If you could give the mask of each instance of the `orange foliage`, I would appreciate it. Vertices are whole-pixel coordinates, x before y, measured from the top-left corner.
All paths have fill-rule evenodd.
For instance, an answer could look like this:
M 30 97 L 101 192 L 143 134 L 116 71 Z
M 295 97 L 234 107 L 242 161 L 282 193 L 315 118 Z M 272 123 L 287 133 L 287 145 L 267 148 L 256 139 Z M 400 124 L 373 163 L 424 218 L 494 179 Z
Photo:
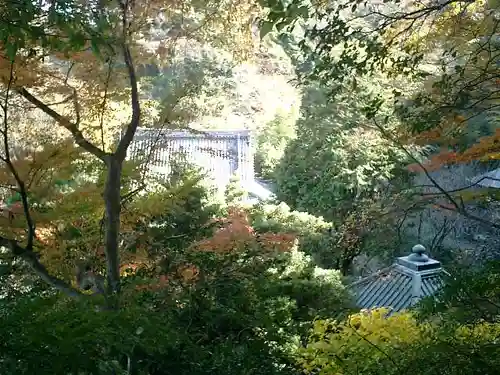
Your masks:
M 480 138 L 479 142 L 474 145 L 460 154 L 457 160 L 461 162 L 465 162 L 473 160 L 479 160 L 484 161 L 500 159 L 500 129 L 496 129 L 496 131 L 494 135 L 484 137 Z
M 443 150 L 439 153 L 433 156 L 421 166 L 417 163 L 408 165 L 407 167 L 410 172 L 423 172 L 422 166 L 429 171 L 436 170 L 440 168 L 443 165 L 455 163 L 465 163 L 476 160 L 485 161 L 500 159 L 500 129 L 496 129 L 495 135 L 481 137 L 478 142 L 463 152 L 459 153 L 448 150 Z M 427 138 L 428 143 L 432 138 Z M 423 132 L 421 136 L 426 135 Z M 433 133 L 431 134 L 435 135 L 438 133 Z
M 120 267 L 120 274 L 124 276 L 130 275 L 138 271 L 139 265 L 138 263 L 128 263 L 126 264 L 125 264 Z
M 189 264 L 185 264 L 187 265 L 180 266 L 177 270 L 177 276 L 185 283 L 191 283 L 197 281 L 199 276 L 199 269 L 195 265 Z
M 275 252 L 286 252 L 292 249 L 296 241 L 296 235 L 287 233 L 271 233 L 257 234 L 251 226 L 249 220 L 247 213 L 243 210 L 238 208 L 231 208 L 228 213 L 227 217 L 218 219 L 215 221 L 223 225 L 220 228 L 216 229 L 212 237 L 207 239 L 196 242 L 192 247 L 192 250 L 214 252 L 221 254 L 228 254 L 232 252 L 258 246 L 264 253 L 269 254 Z M 138 290 L 156 290 L 164 288 L 169 284 L 169 280 L 175 279 L 187 284 L 195 283 L 199 277 L 199 269 L 194 265 L 190 264 L 186 264 L 178 267 L 174 273 L 166 275 L 161 275 L 158 283 L 137 286 Z M 138 265 L 127 264 L 125 268 L 136 270 Z
M 200 241 L 194 244 L 194 249 L 200 251 L 210 251 L 220 253 L 229 253 L 235 251 L 244 249 L 248 247 L 258 245 L 266 252 L 274 251 L 285 252 L 291 250 L 296 240 L 296 236 L 292 234 L 282 233 L 274 233 L 256 234 L 250 224 L 248 216 L 244 210 L 237 208 L 231 208 L 228 213 L 228 217 L 218 221 L 224 225 L 215 231 L 212 237 L 208 239 Z
M 45 245 L 50 245 L 55 243 L 56 239 L 56 232 L 57 232 L 54 228 L 48 227 L 38 227 L 40 228 L 36 228 L 35 232 L 37 239 Z
M 422 132 L 413 137 L 412 141 L 417 144 L 427 144 L 430 142 L 429 141 L 438 139 L 442 137 L 442 129 L 438 128 Z
M 500 128 L 495 130 L 495 134 L 480 138 L 478 142 L 462 152 L 455 152 L 444 148 L 447 145 L 453 145 L 457 140 L 452 136 L 453 130 L 458 128 L 455 126 L 448 130 L 446 135 L 442 127 L 438 128 L 421 133 L 409 140 L 417 144 L 421 144 L 438 143 L 444 146 L 441 152 L 433 156 L 427 161 L 421 165 L 416 163 L 406 166 L 410 172 L 423 172 L 422 166 L 428 171 L 437 170 L 443 165 L 457 163 L 465 163 L 477 160 L 481 161 L 500 160 Z M 457 127 L 463 126 L 466 122 L 464 116 L 456 115 L 454 121 L 460 123 Z
M 414 173 L 419 173 L 424 171 L 424 169 L 421 165 L 417 163 L 415 163 L 408 165 L 407 168 L 408 171 Z
M 442 165 L 452 163 L 457 161 L 459 155 L 455 152 L 449 150 L 443 149 L 439 153 L 434 155 L 428 160 L 420 164 L 416 163 L 411 164 L 406 167 L 411 172 L 422 172 L 424 167 L 428 171 L 438 170 Z
M 207 239 L 196 242 L 191 249 L 195 251 L 204 251 L 215 252 L 221 254 L 228 254 L 235 251 L 242 250 L 252 247 L 262 249 L 264 253 L 269 254 L 275 252 L 286 252 L 291 250 L 295 243 L 297 237 L 293 234 L 285 233 L 271 233 L 257 234 L 251 226 L 246 212 L 239 208 L 230 208 L 227 217 L 215 219 L 215 222 L 222 225 L 215 230 L 212 237 Z M 175 280 L 187 285 L 196 283 L 199 278 L 200 270 L 194 264 L 182 264 L 174 272 L 160 275 L 158 282 L 139 285 L 135 288 L 138 290 L 159 290 L 168 286 L 171 280 Z M 122 275 L 130 275 L 134 274 L 139 270 L 140 266 L 146 264 L 146 261 L 131 260 L 120 268 Z

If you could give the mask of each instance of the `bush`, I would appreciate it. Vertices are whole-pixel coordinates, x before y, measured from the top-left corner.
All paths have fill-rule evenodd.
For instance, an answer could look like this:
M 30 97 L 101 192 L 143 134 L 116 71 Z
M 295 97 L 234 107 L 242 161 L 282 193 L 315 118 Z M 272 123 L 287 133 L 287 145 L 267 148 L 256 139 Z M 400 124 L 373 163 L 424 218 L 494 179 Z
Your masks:
M 393 352 L 397 348 L 408 351 L 410 345 L 423 339 L 422 332 L 417 323 L 410 313 L 401 313 L 387 317 L 387 309 L 377 309 L 372 311 L 355 314 L 351 316 L 345 322 L 339 322 L 332 320 L 316 321 L 307 345 L 299 351 L 299 361 L 307 374 L 382 374 L 381 369 L 385 367 L 385 363 L 388 359 L 392 360 Z
M 424 319 L 429 316 L 435 316 L 440 318 L 440 321 L 447 322 L 453 322 L 457 324 L 466 325 L 476 324 L 482 322 L 496 323 L 500 322 L 500 261 L 492 261 L 480 267 L 455 266 L 446 270 L 450 272 L 445 281 L 445 287 L 438 292 L 435 298 L 429 298 L 425 299 L 420 303 L 419 316 Z
M 204 176 L 197 169 L 185 168 L 175 173 L 175 178 L 168 181 L 159 189 L 143 196 L 135 201 L 129 211 L 133 222 L 130 229 L 138 235 L 133 247 L 146 249 L 149 255 L 161 255 L 173 250 L 186 248 L 195 241 L 205 237 L 211 234 L 212 228 L 210 224 L 214 217 L 222 213 L 222 205 L 214 200 L 214 193 L 204 182 Z
M 359 209 L 354 210 L 345 216 L 344 221 L 339 224 L 335 224 L 305 212 L 293 211 L 283 202 L 278 205 L 266 204 L 257 205 L 249 209 L 252 225 L 257 232 L 265 232 L 269 231 L 293 233 L 298 237 L 300 250 L 313 257 L 315 263 L 321 267 L 339 269 L 344 276 L 350 271 L 354 258 L 362 253 L 373 256 L 388 257 L 393 255 L 391 250 L 395 248 L 395 243 L 397 239 L 395 228 L 389 225 L 379 225 L 382 223 L 380 210 L 377 206 L 361 205 Z
M 96 311 L 91 302 L 68 300 L 59 296 L 37 296 L 27 295 L 6 301 L 1 313 L 0 336 L 5 339 L 0 344 L 0 373 L 5 374 L 124 374 L 129 362 L 136 368 L 131 373 L 159 375 L 181 372 L 186 375 L 259 373 L 275 375 L 298 374 L 292 354 L 303 340 L 315 317 L 323 318 L 348 311 L 350 303 L 338 272 L 318 269 L 307 256 L 296 249 L 293 235 L 288 233 L 255 233 L 244 213 L 237 209 L 230 209 L 228 216 L 216 221 L 211 237 L 197 241 L 187 247 L 175 247 L 162 254 L 163 262 L 145 262 L 123 280 L 122 302 L 120 311 Z
M 297 137 L 288 144 L 274 174 L 277 190 L 277 198 L 287 203 L 294 209 L 324 216 L 327 220 L 342 220 L 344 212 L 350 210 L 352 203 L 356 203 L 361 198 L 370 198 L 392 179 L 404 160 L 404 154 L 386 140 L 376 131 L 367 126 L 369 122 L 363 114 L 362 107 L 367 104 L 366 92 L 362 90 L 358 92 L 347 90 L 336 97 L 336 102 L 328 102 L 327 95 L 323 89 L 313 86 L 308 88 L 303 100 L 302 116 L 297 125 Z M 365 90 L 373 89 L 373 83 L 367 81 L 362 84 L 370 87 Z
M 450 374 L 496 374 L 499 363 L 498 356 L 500 349 L 498 342 L 500 335 L 500 323 L 481 322 L 471 325 L 464 325 L 445 323 L 432 320 L 419 323 L 411 312 L 402 312 L 387 316 L 388 309 L 376 309 L 371 311 L 363 311 L 340 323 L 332 320 L 317 321 L 306 346 L 299 350 L 298 360 L 306 374 L 324 375 L 351 374 L 396 375 L 411 369 L 412 373 L 421 375 Z
M 283 155 L 288 144 L 295 136 L 295 127 L 296 113 L 278 113 L 273 120 L 267 123 L 257 132 L 255 161 L 257 174 L 264 178 L 273 178 L 273 172 Z
M 267 204 L 254 205 L 249 211 L 252 225 L 257 232 L 286 232 L 295 234 L 299 242 L 300 249 L 307 254 L 312 256 L 315 262 L 321 267 L 332 268 L 336 265 L 339 254 L 333 246 L 333 241 L 331 233 L 332 223 L 326 221 L 321 217 L 317 217 L 305 212 L 293 211 L 284 203 L 280 203 L 279 205 Z

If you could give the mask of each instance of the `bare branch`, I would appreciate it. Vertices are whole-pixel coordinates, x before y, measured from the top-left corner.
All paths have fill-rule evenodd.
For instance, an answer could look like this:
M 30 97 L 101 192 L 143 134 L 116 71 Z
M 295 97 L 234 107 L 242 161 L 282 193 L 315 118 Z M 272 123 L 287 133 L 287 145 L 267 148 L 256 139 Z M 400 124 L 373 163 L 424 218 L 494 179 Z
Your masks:
M 3 128 L 2 132 L 4 151 L 5 155 L 2 159 L 7 166 L 14 178 L 18 187 L 22 202 L 24 214 L 27 226 L 28 233 L 27 238 L 27 249 L 31 251 L 33 247 L 33 243 L 35 236 L 35 226 L 31 216 L 26 187 L 24 183 L 12 162 L 10 154 L 10 149 L 8 139 L 8 103 L 11 89 L 14 78 L 13 71 L 14 67 L 14 63 L 12 60 L 10 68 L 10 75 L 5 96 L 4 103 L 2 106 L 3 114 Z
M 500 179 L 499 179 L 492 177 L 486 176 L 484 176 L 479 179 L 478 178 L 475 182 L 465 186 L 455 189 L 451 190 L 447 190 L 448 193 L 456 193 L 470 189 L 478 186 L 481 187 L 480 183 L 485 180 L 490 180 L 500 182 Z M 436 196 L 441 194 L 442 193 L 433 192 L 435 193 L 432 192 L 428 193 L 418 193 L 419 195 L 424 196 Z M 435 188 L 435 185 L 421 184 L 413 187 L 418 188 Z
M 465 217 L 496 229 L 500 229 L 500 224 L 495 223 L 482 218 L 468 212 L 465 207 L 460 204 L 453 198 L 451 194 L 442 187 L 432 176 L 425 166 L 398 140 L 393 137 L 374 119 L 373 120 L 376 127 L 385 138 L 393 143 L 418 165 L 435 188 L 452 204 L 453 208 L 447 207 L 441 204 L 436 204 L 438 207 L 461 214 Z
M 17 242 L 0 236 L 0 245 L 7 248 L 16 256 L 22 259 L 33 271 L 33 272 L 45 282 L 60 291 L 71 297 L 80 298 L 84 297 L 85 295 L 64 281 L 56 277 L 52 276 L 43 264 L 41 264 L 36 253 L 23 247 Z
M 133 198 L 133 197 L 146 188 L 146 184 L 143 182 L 141 182 L 139 187 L 133 190 L 121 197 L 122 204 L 124 204 Z

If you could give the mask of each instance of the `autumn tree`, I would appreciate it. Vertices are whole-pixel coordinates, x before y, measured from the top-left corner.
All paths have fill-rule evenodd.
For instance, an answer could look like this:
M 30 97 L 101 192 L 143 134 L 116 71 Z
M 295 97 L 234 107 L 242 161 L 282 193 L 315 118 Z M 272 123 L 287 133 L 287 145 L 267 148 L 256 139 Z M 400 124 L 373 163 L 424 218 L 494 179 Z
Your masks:
M 120 291 L 120 217 L 124 196 L 122 181 L 127 150 L 139 125 L 145 121 L 145 101 L 140 95 L 141 84 L 137 71 L 137 64 L 156 63 L 168 63 L 170 47 L 177 39 L 191 37 L 224 46 L 245 40 L 239 51 L 247 50 L 251 39 L 249 26 L 256 8 L 252 2 L 218 1 L 200 3 L 176 1 L 171 2 L 95 1 L 64 0 L 45 3 L 33 2 L 1 1 L 0 6 L 3 15 L 0 25 L 0 63 L 2 86 L 2 161 L 15 183 L 12 189 L 19 194 L 25 223 L 25 232 L 1 236 L 1 245 L 29 264 L 32 270 L 46 282 L 72 296 L 82 296 L 82 292 L 66 281 L 53 276 L 41 261 L 36 242 L 37 223 L 34 203 L 31 198 L 31 187 L 20 171 L 23 160 L 14 155 L 11 143 L 19 122 L 14 121 L 14 113 L 25 108 L 33 108 L 49 117 L 54 125 L 64 130 L 71 140 L 67 147 L 75 146 L 86 154 L 94 164 L 102 166 L 104 181 L 101 192 L 104 203 L 104 250 L 106 262 L 106 295 L 117 295 Z M 173 32 L 159 43 L 150 43 L 160 23 Z M 169 108 L 159 109 L 158 124 L 163 124 Z
M 498 323 L 483 322 L 473 325 L 461 325 L 451 324 L 447 321 L 439 324 L 432 320 L 422 322 L 417 320 L 414 313 L 406 311 L 394 313 L 388 317 L 389 309 L 380 308 L 371 310 L 365 310 L 351 316 L 343 322 L 331 320 L 317 320 L 306 347 L 300 349 L 299 360 L 306 374 L 332 375 L 337 374 L 397 374 L 406 369 L 415 369 L 418 374 L 432 374 L 441 373 L 446 367 L 446 373 L 453 374 L 469 373 L 473 374 L 494 373 L 497 363 L 498 346 L 496 342 L 500 333 Z
M 394 84 L 393 96 L 384 97 L 375 92 L 363 111 L 370 120 L 371 126 L 404 152 L 412 161 L 414 171 L 418 170 L 426 175 L 433 186 L 438 204 L 444 208 L 497 229 L 499 225 L 483 218 L 469 210 L 463 202 L 471 198 L 462 196 L 462 190 L 451 192 L 439 185 L 430 172 L 432 168 L 474 161 L 487 162 L 498 160 L 499 135 L 496 122 L 496 109 L 498 105 L 497 75 L 498 45 L 498 4 L 494 1 L 450 1 L 440 2 L 428 1 L 416 3 L 403 1 L 357 2 L 338 1 L 327 4 L 321 1 L 293 1 L 289 3 L 272 0 L 265 2 L 269 12 L 261 24 L 262 33 L 290 34 L 300 25 L 304 30 L 300 44 L 304 63 L 310 68 L 297 71 L 304 82 L 318 81 L 330 91 L 333 101 L 345 85 L 355 87 L 360 76 L 374 77 L 380 74 L 395 80 L 404 80 L 404 86 Z M 381 113 L 380 109 L 388 102 L 395 107 L 393 113 Z M 398 129 L 389 126 L 395 117 L 404 120 Z M 407 86 L 414 86 L 416 90 L 406 91 Z M 420 154 L 421 145 L 427 153 Z M 428 197 L 426 203 L 436 203 Z

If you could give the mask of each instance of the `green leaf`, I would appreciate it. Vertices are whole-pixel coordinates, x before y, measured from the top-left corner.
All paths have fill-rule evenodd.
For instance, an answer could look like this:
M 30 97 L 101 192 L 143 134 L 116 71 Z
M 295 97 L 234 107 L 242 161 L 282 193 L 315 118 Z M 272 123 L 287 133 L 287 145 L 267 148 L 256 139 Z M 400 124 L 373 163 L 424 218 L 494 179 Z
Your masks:
M 98 56 L 100 56 L 100 48 L 98 42 L 95 38 L 92 38 L 91 43 L 91 48 L 94 54 Z
M 272 31 L 274 25 L 272 22 L 268 21 L 263 21 L 260 26 L 260 38 L 263 39 L 266 35 Z
M 309 11 L 308 7 L 304 6 L 300 6 L 302 7 L 297 8 L 296 13 L 298 16 L 302 16 L 304 18 L 309 18 Z
M 7 55 L 11 61 L 13 61 L 17 55 L 18 47 L 17 43 L 14 42 L 10 42 L 6 44 L 6 49 Z
M 283 21 L 281 22 L 276 25 L 276 29 L 279 31 L 283 30 L 288 24 L 288 22 L 287 21 Z

